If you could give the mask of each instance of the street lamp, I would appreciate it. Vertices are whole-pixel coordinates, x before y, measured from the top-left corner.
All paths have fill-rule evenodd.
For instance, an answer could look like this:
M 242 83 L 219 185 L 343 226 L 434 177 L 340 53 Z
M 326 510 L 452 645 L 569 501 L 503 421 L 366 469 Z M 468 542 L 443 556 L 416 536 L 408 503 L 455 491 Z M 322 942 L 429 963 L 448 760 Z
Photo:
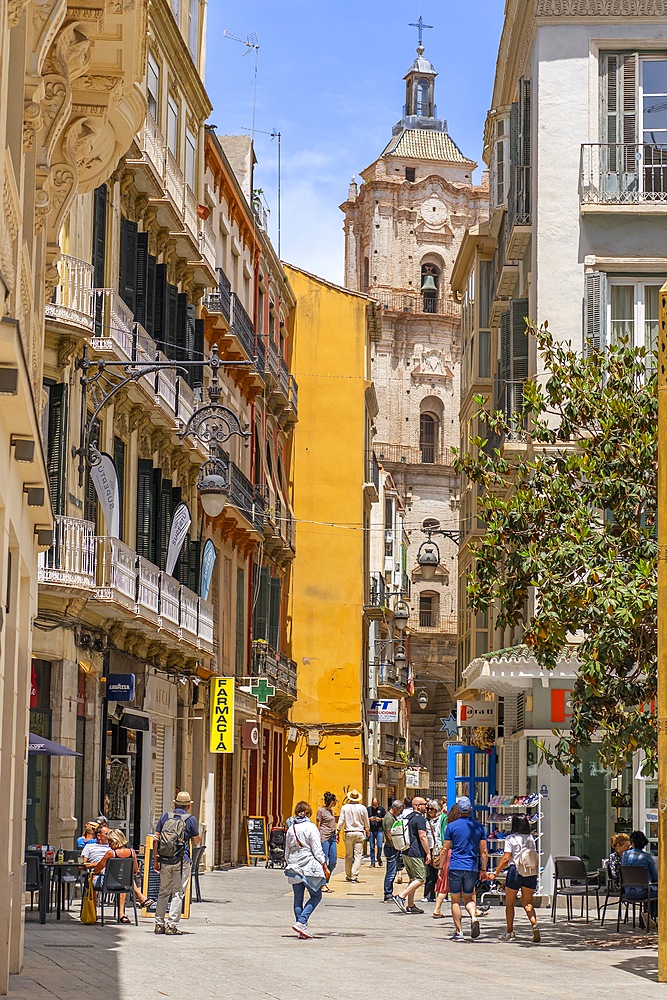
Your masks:
M 458 545 L 459 543 L 459 532 L 447 529 L 441 529 L 423 528 L 423 532 L 428 536 L 427 540 L 422 543 L 418 551 L 417 558 L 417 562 L 421 570 L 423 579 L 427 581 L 433 580 L 437 569 L 440 563 L 440 552 L 437 543 L 432 540 L 432 535 L 441 535 L 449 539 Z
M 409 607 L 401 600 L 399 600 L 394 611 L 393 619 L 396 628 L 400 633 L 404 632 L 409 620 L 410 614 Z
M 197 486 L 198 494 L 205 514 L 211 518 L 216 518 L 221 514 L 227 503 L 230 485 L 228 476 L 223 475 L 224 470 L 219 459 L 215 459 L 201 468 Z M 212 467 L 205 471 L 207 466 Z

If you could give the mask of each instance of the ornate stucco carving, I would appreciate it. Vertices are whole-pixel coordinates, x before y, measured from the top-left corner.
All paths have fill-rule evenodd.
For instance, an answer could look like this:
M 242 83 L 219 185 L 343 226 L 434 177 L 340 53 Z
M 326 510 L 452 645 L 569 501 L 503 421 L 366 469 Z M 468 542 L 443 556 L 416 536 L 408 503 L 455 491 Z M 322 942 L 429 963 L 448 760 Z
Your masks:
M 8 23 L 10 28 L 16 27 L 27 5 L 28 0 L 9 0 L 7 13 L 8 17 Z
M 536 10 L 537 17 L 562 16 L 602 16 L 606 17 L 615 16 L 656 17 L 667 16 L 667 0 L 538 0 Z

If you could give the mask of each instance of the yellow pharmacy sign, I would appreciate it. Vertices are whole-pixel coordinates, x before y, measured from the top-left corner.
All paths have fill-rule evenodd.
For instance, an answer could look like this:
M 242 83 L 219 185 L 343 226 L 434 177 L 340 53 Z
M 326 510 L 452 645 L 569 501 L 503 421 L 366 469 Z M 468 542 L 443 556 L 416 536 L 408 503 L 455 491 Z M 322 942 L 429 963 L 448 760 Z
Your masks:
M 226 677 L 217 677 L 211 679 L 211 716 L 210 749 L 211 753 L 233 753 L 234 725 L 234 678 Z

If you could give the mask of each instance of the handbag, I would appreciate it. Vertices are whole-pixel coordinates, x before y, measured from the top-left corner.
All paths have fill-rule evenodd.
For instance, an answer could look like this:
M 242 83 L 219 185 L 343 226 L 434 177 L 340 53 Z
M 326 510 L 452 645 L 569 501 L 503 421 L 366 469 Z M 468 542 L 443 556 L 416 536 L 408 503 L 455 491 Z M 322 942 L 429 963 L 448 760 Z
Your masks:
M 436 849 L 434 845 L 434 847 L 431 851 L 431 866 L 437 868 L 439 867 L 439 863 L 442 847 Z M 429 824 L 431 828 L 431 833 L 435 844 L 437 841 L 433 825 L 433 821 L 429 820 Z
M 81 909 L 81 922 L 84 924 L 95 924 L 97 921 L 97 915 L 93 889 L 93 874 L 90 873 L 86 893 L 83 899 Z

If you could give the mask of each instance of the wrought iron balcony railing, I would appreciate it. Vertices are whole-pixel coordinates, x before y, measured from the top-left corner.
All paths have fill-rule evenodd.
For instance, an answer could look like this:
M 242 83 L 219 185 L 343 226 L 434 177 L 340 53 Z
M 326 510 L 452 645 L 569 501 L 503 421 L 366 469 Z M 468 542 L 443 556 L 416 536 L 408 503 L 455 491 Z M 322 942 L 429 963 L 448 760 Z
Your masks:
M 581 158 L 581 200 L 583 205 L 614 205 L 667 204 L 667 144 L 631 143 L 591 143 L 582 145 Z

